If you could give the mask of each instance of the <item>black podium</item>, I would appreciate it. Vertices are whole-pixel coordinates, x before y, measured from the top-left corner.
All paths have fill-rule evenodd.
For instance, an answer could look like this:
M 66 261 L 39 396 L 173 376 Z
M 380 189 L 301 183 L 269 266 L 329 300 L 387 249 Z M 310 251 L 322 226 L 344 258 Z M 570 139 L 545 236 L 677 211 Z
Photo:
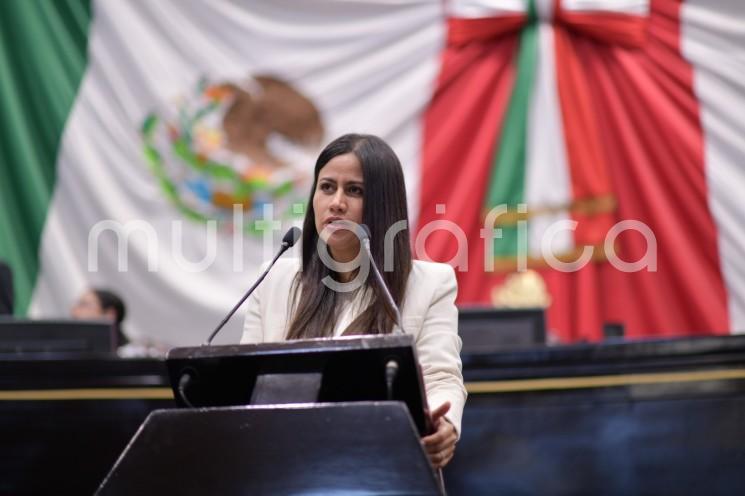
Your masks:
M 223 495 L 342 494 L 441 494 L 439 483 L 418 438 L 431 428 L 427 423 L 426 402 L 411 336 L 371 336 L 363 337 L 253 345 L 182 348 L 169 352 L 168 369 L 178 404 L 187 408 L 154 411 L 143 424 L 100 487 L 97 495 L 219 494 Z

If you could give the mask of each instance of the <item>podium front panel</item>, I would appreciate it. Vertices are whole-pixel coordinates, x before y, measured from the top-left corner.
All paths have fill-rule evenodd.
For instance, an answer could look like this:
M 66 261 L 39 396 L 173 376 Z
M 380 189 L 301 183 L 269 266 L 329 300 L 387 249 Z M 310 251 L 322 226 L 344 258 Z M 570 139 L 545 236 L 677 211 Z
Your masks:
M 114 495 L 211 494 L 229 495 L 250 494 L 260 495 L 303 494 L 404 494 L 411 495 L 440 494 L 434 472 L 421 445 L 416 429 L 404 404 L 397 402 L 363 402 L 351 403 L 263 406 L 170 410 L 152 412 L 102 485 L 98 494 L 108 496 Z

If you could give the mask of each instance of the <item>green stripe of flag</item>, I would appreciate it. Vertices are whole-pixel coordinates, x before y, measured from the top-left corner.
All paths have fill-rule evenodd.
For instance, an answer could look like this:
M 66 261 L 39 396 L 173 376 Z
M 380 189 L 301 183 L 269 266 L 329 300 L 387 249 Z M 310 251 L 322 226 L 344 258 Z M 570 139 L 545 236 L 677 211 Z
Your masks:
M 527 23 L 521 34 L 517 63 L 517 72 L 514 86 L 503 123 L 502 130 L 492 163 L 492 171 L 485 206 L 487 211 L 499 205 L 506 205 L 513 212 L 519 204 L 524 202 L 525 188 L 526 157 L 528 114 L 530 99 L 533 91 L 538 53 L 538 27 L 535 0 L 530 0 L 528 8 L 528 16 Z M 517 252 L 517 227 L 502 227 L 502 237 L 495 240 L 495 256 L 500 257 L 516 256 Z
M 0 124 L 0 257 L 11 265 L 14 275 L 17 314 L 25 313 L 30 300 L 38 270 L 38 254 L 42 231 L 55 181 L 55 166 L 62 133 L 85 70 L 88 33 L 91 16 L 90 0 L 3 0 L 0 4 Z

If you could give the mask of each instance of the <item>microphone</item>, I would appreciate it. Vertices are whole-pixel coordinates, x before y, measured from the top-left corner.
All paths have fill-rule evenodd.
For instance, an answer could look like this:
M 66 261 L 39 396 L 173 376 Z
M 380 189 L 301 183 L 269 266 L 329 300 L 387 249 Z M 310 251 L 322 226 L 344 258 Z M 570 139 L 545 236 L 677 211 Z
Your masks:
M 377 281 L 381 287 L 385 298 L 387 302 L 394 312 L 398 328 L 394 327 L 393 334 L 404 334 L 400 311 L 393 298 L 380 272 L 372 255 L 370 245 L 370 232 L 368 226 L 362 223 L 356 231 L 361 242 L 371 263 L 372 269 Z
M 277 260 L 282 255 L 297 242 L 301 235 L 301 229 L 297 227 L 291 227 L 285 234 L 282 240 L 280 249 L 266 269 L 240 300 L 214 330 L 206 341 L 202 346 L 209 346 L 214 338 L 238 309 L 253 292 L 264 279 Z

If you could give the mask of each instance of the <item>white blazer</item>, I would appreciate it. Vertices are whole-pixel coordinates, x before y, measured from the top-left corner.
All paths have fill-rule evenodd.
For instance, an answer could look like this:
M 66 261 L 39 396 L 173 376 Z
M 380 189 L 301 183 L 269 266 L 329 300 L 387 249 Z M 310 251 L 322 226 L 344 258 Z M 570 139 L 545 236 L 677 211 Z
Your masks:
M 461 341 L 457 331 L 458 313 L 455 303 L 457 287 L 454 271 L 449 265 L 422 261 L 414 261 L 407 285 L 401 312 L 404 331 L 414 336 L 418 357 L 421 365 L 428 403 L 432 411 L 448 400 L 452 406 L 446 416 L 460 435 L 462 413 L 467 395 L 463 382 L 460 357 Z M 244 328 L 241 343 L 284 342 L 289 325 L 291 288 L 293 281 L 301 266 L 300 259 L 280 259 L 266 278 L 248 300 Z M 357 315 L 348 315 L 343 320 L 350 322 Z M 345 326 L 337 326 L 337 334 L 344 330 Z

